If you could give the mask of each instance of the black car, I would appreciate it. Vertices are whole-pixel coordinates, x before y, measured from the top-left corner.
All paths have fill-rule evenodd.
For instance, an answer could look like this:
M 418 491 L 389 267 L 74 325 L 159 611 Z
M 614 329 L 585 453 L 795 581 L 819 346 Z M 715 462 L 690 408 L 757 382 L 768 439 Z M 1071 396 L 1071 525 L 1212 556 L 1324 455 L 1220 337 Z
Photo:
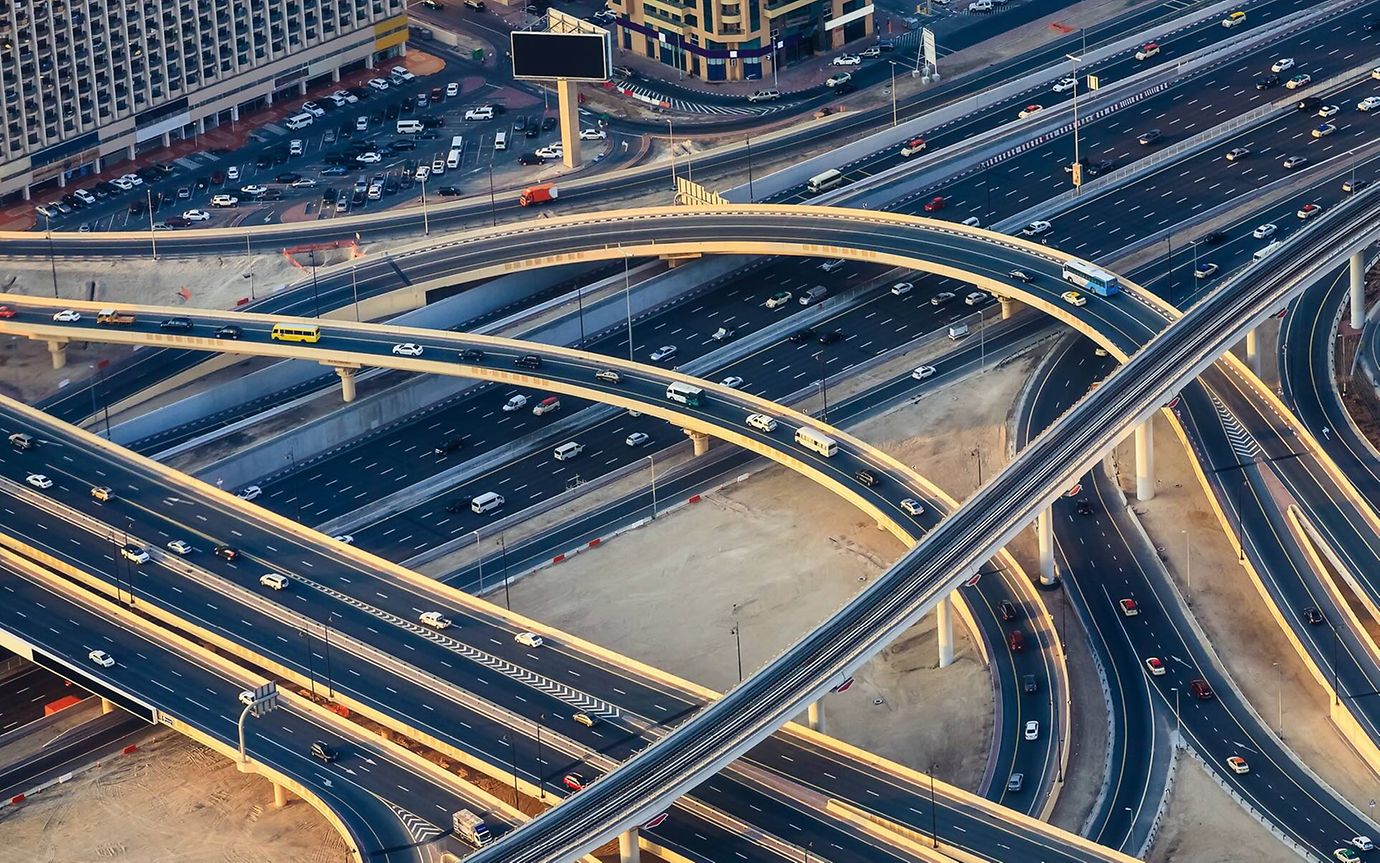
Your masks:
M 324 742 L 320 741 L 316 741 L 312 743 L 310 751 L 312 756 L 325 763 L 333 763 L 338 757 L 336 750 Z
M 542 367 L 542 361 L 540 356 L 533 354 L 526 354 L 519 357 L 515 360 L 515 364 L 520 367 L 531 369 L 537 369 Z
M 838 330 L 830 330 L 817 333 L 816 338 L 817 342 L 824 345 L 833 344 L 840 341 L 844 338 L 842 331 Z
M 544 157 L 540 156 L 535 153 L 524 153 L 518 158 L 519 164 L 527 166 L 536 166 L 543 165 L 546 161 Z
M 63 202 L 71 206 L 74 210 L 78 210 L 84 208 L 86 204 L 74 194 L 69 193 L 62 197 Z
M 1033 276 L 1020 269 L 1014 269 L 1009 273 L 1009 277 L 1015 280 L 1025 283 L 1031 283 L 1034 281 Z
M 1114 160 L 1108 159 L 1103 159 L 1085 167 L 1085 172 L 1092 176 L 1096 176 L 1111 171 L 1115 166 Z
M 1295 106 L 1296 110 L 1312 112 L 1317 110 L 1322 104 L 1322 100 L 1317 97 L 1305 97 L 1297 102 Z
M 558 122 L 557 118 L 553 116 L 548 116 L 543 119 L 541 123 L 541 129 L 544 131 L 549 131 L 553 129 L 557 126 Z
M 446 504 L 444 508 L 447 513 L 457 513 L 469 510 L 474 496 L 472 495 L 464 495 Z
M 1279 85 L 1280 81 L 1279 77 L 1273 74 L 1269 74 L 1257 78 L 1255 82 L 1255 88 L 1258 90 L 1264 90 L 1272 88 Z
M 458 356 L 461 361 L 470 362 L 480 361 L 484 359 L 485 355 L 484 351 L 474 348 L 466 349 L 459 352 Z
M 1022 689 L 1026 694 L 1035 693 L 1038 689 L 1038 685 L 1034 674 L 1026 674 L 1022 676 Z
M 788 341 L 795 343 L 802 343 L 812 338 L 816 335 L 813 330 L 808 328 L 804 328 L 791 333 L 788 337 Z
M 852 81 L 843 81 L 832 88 L 833 94 L 838 95 L 848 94 L 856 91 L 857 87 Z
M 280 174 L 275 177 L 275 182 L 283 184 L 290 184 L 302 178 L 302 175 L 297 173 L 283 173 L 285 174 Z
M 877 482 L 876 476 L 867 469 L 860 469 L 855 474 L 855 479 L 864 485 L 870 487 L 876 486 Z
M 389 144 L 389 149 L 395 152 L 411 151 L 415 151 L 417 146 L 415 141 L 408 139 L 400 139 Z
M 428 129 L 432 129 L 444 127 L 446 123 L 444 116 L 430 116 L 422 119 L 423 126 Z
M 1200 241 L 1207 245 L 1216 245 L 1224 242 L 1227 238 L 1226 233 L 1219 231 L 1212 231 L 1204 236 Z
M 146 181 L 152 181 L 158 179 L 162 176 L 162 172 L 157 166 L 149 165 L 135 171 L 135 175 Z
M 538 137 L 541 130 L 540 125 L 534 121 L 527 125 L 524 131 L 524 136 L 529 139 Z
M 1001 618 L 1005 621 L 1012 621 L 1016 616 L 1016 606 L 1009 600 L 1002 600 L 999 604 L 999 611 Z
M 463 441 L 459 438 L 452 438 L 437 445 L 434 449 L 434 454 L 439 455 L 443 455 L 460 450 L 463 446 Z
M 213 552 L 215 556 L 219 557 L 228 561 L 233 561 L 240 555 L 236 549 L 227 545 L 216 545 Z
M 1077 501 L 1077 514 L 1085 516 L 1092 515 L 1094 511 L 1092 504 L 1088 499 L 1082 498 Z
M 258 156 L 255 161 L 256 167 L 261 169 L 270 167 L 272 164 L 272 159 L 269 153 L 265 153 Z
M 390 105 L 385 112 L 386 119 L 391 120 L 396 120 L 399 114 L 398 105 Z
M 437 191 L 438 195 L 445 197 L 458 196 L 462 194 L 461 188 L 454 186 L 442 186 Z
M 141 215 L 144 211 L 144 203 L 138 200 L 134 200 L 128 206 L 128 215 Z
M 1306 622 L 1310 625 L 1319 625 L 1325 622 L 1325 617 L 1319 608 L 1315 607 L 1309 607 L 1304 610 L 1303 615 Z
M 242 336 L 242 329 L 237 325 L 226 325 L 219 328 L 215 334 L 217 338 L 222 339 L 239 340 Z
M 1380 19 L 1366 19 L 1363 23 L 1363 29 L 1368 32 L 1374 31 L 1378 28 L 1380 28 Z

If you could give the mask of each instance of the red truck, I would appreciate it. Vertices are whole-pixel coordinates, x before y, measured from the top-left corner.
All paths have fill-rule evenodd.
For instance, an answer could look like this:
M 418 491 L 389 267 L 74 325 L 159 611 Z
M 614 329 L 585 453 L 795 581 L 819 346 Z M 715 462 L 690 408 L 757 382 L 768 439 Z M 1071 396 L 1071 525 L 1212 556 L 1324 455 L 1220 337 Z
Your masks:
M 529 187 L 522 192 L 519 197 L 519 204 L 524 207 L 547 203 L 556 200 L 558 196 L 557 186 L 548 184 Z

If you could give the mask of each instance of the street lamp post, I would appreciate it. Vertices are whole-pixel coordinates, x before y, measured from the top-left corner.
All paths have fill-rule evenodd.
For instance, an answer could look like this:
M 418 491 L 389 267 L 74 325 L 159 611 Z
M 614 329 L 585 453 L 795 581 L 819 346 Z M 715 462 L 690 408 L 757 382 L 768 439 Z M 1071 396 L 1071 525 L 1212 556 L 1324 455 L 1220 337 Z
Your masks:
M 483 553 L 480 535 L 480 531 L 476 529 L 473 532 L 475 539 L 476 548 L 478 555 L 479 592 L 482 597 L 484 590 L 484 581 L 482 565 L 483 559 Z
M 152 257 L 154 261 L 158 261 L 158 255 L 156 247 L 156 231 L 154 227 L 154 210 L 151 189 L 146 189 L 146 193 L 148 210 Z
M 1078 194 L 1081 187 L 1080 147 L 1078 111 L 1078 67 L 1082 57 L 1069 54 L 1065 56 L 1070 60 L 1073 74 L 1072 118 L 1074 149 L 1074 171 L 1078 172 L 1080 182 L 1075 184 L 1075 194 Z
M 671 171 L 672 186 L 673 192 L 676 188 L 676 171 L 674 135 L 672 118 L 667 118 Z
M 328 689 L 328 698 L 334 699 L 333 686 L 333 675 L 330 657 L 329 636 L 330 624 L 334 616 L 338 616 L 338 612 L 329 611 L 326 623 L 323 626 L 323 639 L 325 647 L 325 654 L 326 670 Z
M 315 677 L 312 662 L 312 651 L 310 645 L 310 635 L 308 630 L 304 627 L 302 631 L 306 648 L 307 667 L 310 687 L 313 699 L 316 697 L 315 682 Z
M 54 299 L 59 299 L 58 279 L 56 269 L 54 248 L 51 229 L 51 217 L 45 215 L 46 234 L 50 258 L 50 265 L 52 274 L 53 290 Z
M 898 125 L 898 116 L 897 97 L 895 81 L 895 71 L 896 63 L 893 61 L 889 61 L 890 66 L 891 84 L 891 90 L 893 114 L 893 128 Z
M 497 224 L 496 209 L 496 199 L 494 182 L 493 177 L 493 155 L 491 151 L 491 156 L 488 167 L 491 205 L 491 216 L 492 224 L 495 228 Z
M 423 177 L 420 182 L 421 188 L 421 203 L 423 219 L 424 232 L 424 236 L 429 236 L 429 221 L 426 196 L 426 177 Z
M 658 511 L 657 500 L 655 467 L 654 460 L 654 456 L 649 454 L 647 457 L 649 462 L 649 467 L 651 474 L 652 510 L 652 518 L 655 519 Z
M 755 197 L 753 191 L 753 175 L 752 160 L 751 141 L 750 136 L 746 138 L 746 147 L 747 169 L 749 192 L 749 202 L 755 202 Z
M 740 625 L 737 619 L 737 612 L 738 606 L 735 602 L 732 607 L 734 622 L 731 633 L 734 637 L 737 660 L 738 679 L 741 684 L 743 678 L 740 632 Z
M 1283 712 L 1282 695 L 1282 670 L 1279 662 L 1271 662 L 1276 672 L 1278 718 L 1279 735 L 1282 740 L 1284 736 Z
M 821 376 L 820 381 L 822 397 L 822 418 L 826 423 L 828 420 L 827 379 L 827 371 L 823 357 L 823 350 L 815 352 L 814 356 L 819 362 Z
M 931 801 L 931 826 L 932 844 L 935 849 L 938 849 L 937 826 L 937 813 L 936 798 L 934 782 L 934 774 L 937 769 L 937 764 L 932 763 L 928 771 Z
M 1175 706 L 1174 710 L 1175 720 L 1175 734 L 1176 740 L 1180 735 L 1180 691 L 1178 687 L 1171 687 L 1175 697 Z
M 629 348 L 629 360 L 634 362 L 633 353 L 633 322 L 630 295 L 630 259 L 625 253 L 624 257 L 625 267 L 625 298 L 627 314 L 627 324 Z M 622 248 L 619 243 L 620 253 Z
M 351 271 L 352 293 L 356 316 L 357 323 L 361 321 L 358 292 L 357 279 L 357 265 L 352 259 Z
M 541 711 L 538 721 L 535 726 L 536 752 L 536 774 L 537 784 L 539 788 L 539 799 L 544 801 L 545 797 L 543 778 L 544 773 L 541 755 L 541 743 L 540 734 L 545 718 L 545 713 Z
M 969 452 L 976 459 L 977 473 L 977 486 L 981 489 L 982 483 L 982 471 L 981 452 L 980 448 L 975 447 Z
M 511 609 L 511 601 L 509 589 L 509 582 L 507 574 L 506 555 L 506 545 L 504 535 L 500 534 L 499 541 L 501 556 L 502 575 L 505 598 L 505 608 L 510 611 Z
M 1186 567 L 1187 591 L 1187 595 L 1186 599 L 1188 604 L 1192 604 L 1191 551 L 1191 538 L 1188 529 L 1182 529 L 1185 539 Z

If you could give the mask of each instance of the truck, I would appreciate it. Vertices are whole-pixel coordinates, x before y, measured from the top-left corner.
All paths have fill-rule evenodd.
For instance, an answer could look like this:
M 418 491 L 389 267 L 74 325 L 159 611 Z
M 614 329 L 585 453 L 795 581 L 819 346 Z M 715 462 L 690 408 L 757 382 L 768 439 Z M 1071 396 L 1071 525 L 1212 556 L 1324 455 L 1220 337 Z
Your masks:
M 122 326 L 135 324 L 136 320 L 136 315 L 118 311 L 114 309 L 101 309 L 97 315 L 97 323 L 103 325 L 117 325 Z
M 490 831 L 481 817 L 467 809 L 461 809 L 453 814 L 453 830 L 456 835 L 464 838 L 477 847 L 481 847 L 489 843 L 492 837 Z
M 549 184 L 530 187 L 524 190 L 519 197 L 519 204 L 524 207 L 547 203 L 554 201 L 558 198 L 558 188 L 554 185 Z

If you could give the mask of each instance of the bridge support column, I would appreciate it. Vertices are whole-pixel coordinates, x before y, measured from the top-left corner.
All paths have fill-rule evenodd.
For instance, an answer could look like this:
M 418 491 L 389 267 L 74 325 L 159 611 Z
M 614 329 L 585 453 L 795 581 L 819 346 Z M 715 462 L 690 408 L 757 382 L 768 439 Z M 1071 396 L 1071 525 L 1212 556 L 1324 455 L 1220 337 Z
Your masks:
M 286 806 L 288 801 L 288 792 L 285 787 L 275 782 L 273 783 L 274 799 L 274 807 L 280 809 Z
M 1054 537 L 1052 523 L 1053 507 L 1047 507 L 1038 514 L 1036 530 L 1039 548 L 1040 582 L 1042 586 L 1054 586 L 1057 582 L 1054 549 Z
M 1245 339 L 1246 359 L 1247 363 L 1253 372 L 1257 375 L 1261 375 L 1261 358 L 1259 348 L 1259 338 L 1257 329 L 1251 329 L 1247 334 Z
M 341 72 L 338 66 L 331 70 L 331 79 L 333 83 L 339 83 L 341 79 Z
M 634 827 L 625 831 L 619 835 L 619 855 L 620 863 L 640 863 L 639 828 Z
M 1153 416 L 1140 425 L 1135 431 L 1136 476 L 1137 500 L 1146 501 L 1153 499 L 1155 495 L 1155 477 L 1153 447 Z
M 66 352 L 67 342 L 59 340 L 51 340 L 47 342 L 51 358 L 52 367 L 55 371 L 64 368 L 66 364 Z
M 557 109 L 560 122 L 560 136 L 563 146 L 562 161 L 567 168 L 579 167 L 582 163 L 582 142 L 580 138 L 579 87 L 577 82 L 558 78 L 556 87 L 557 91 Z
M 693 443 L 693 452 L 694 456 L 700 456 L 704 455 L 709 451 L 710 445 L 710 439 L 708 435 L 700 432 L 690 432 L 689 435 Z
M 1003 296 L 998 298 L 1000 303 L 1001 313 L 1001 319 L 1005 320 L 1010 318 L 1019 310 L 1020 306 L 1019 301 L 1013 298 Z
M 1362 251 L 1358 251 L 1350 257 L 1350 312 L 1351 326 L 1359 331 L 1364 325 L 1365 317 L 1365 290 L 1364 279 L 1365 271 Z
M 824 710 L 823 697 L 810 704 L 807 709 L 807 716 L 808 724 L 811 729 L 820 733 L 827 733 L 826 728 Z
M 102 696 L 100 700 L 101 712 L 102 715 L 112 713 L 115 709 L 115 704 Z
M 952 600 L 947 596 L 938 603 L 937 610 L 937 628 L 939 663 L 939 668 L 945 668 L 952 664 L 954 656 Z
M 344 402 L 351 402 L 355 400 L 356 396 L 356 384 L 355 377 L 357 370 L 353 368 L 338 367 L 335 370 L 341 381 L 342 391 L 342 398 Z

